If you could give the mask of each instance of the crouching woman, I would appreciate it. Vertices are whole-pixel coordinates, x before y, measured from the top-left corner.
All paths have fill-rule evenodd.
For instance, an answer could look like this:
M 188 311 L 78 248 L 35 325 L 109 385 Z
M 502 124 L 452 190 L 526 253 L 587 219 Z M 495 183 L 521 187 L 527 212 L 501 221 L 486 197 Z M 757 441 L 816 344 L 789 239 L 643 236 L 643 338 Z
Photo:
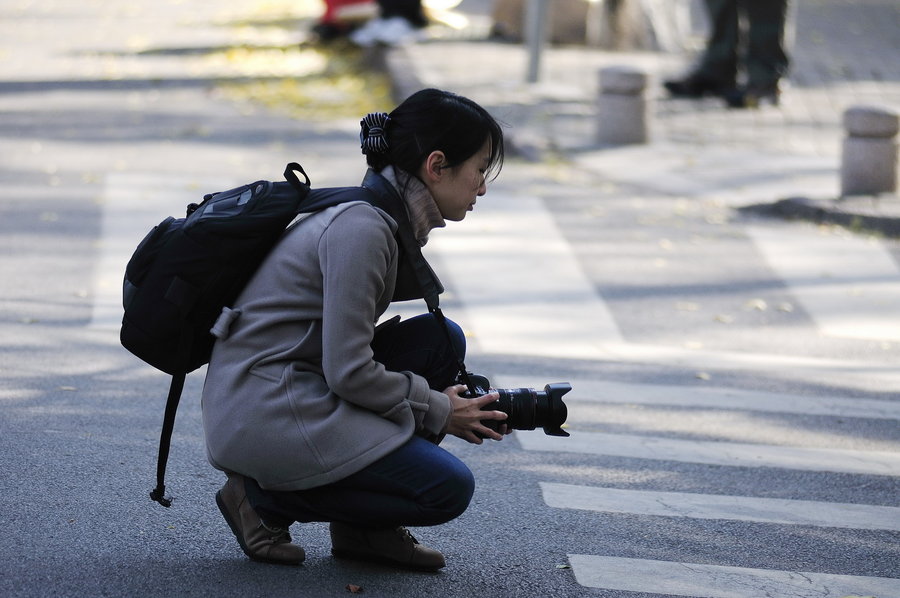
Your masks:
M 395 239 L 399 222 L 367 201 L 350 201 L 307 216 L 289 228 L 220 323 L 203 391 L 202 411 L 210 463 L 227 473 L 227 482 L 217 494 L 217 504 L 248 558 L 282 564 L 299 564 L 306 558 L 303 548 L 293 542 L 287 530 L 295 522 L 329 522 L 334 556 L 375 561 L 406 568 L 437 570 L 445 565 L 443 554 L 418 542 L 403 526 L 434 526 L 450 521 L 466 511 L 474 491 L 474 478 L 466 465 L 437 444 L 447 433 L 480 445 L 483 438 L 502 440 L 505 424 L 496 432 L 483 425 L 480 420 L 504 420 L 506 413 L 481 409 L 498 398 L 495 392 L 474 399 L 461 396 L 466 387 L 456 384 L 456 356 L 465 353 L 465 339 L 459 327 L 447 320 L 447 329 L 430 313 L 401 322 L 375 326 L 396 294 L 402 250 Z M 406 213 L 406 225 L 422 246 L 433 229 L 464 218 L 486 191 L 486 178 L 498 173 L 503 161 L 502 128 L 480 105 L 452 93 L 430 89 L 415 93 L 391 112 L 366 115 L 362 122 L 361 144 L 369 168 L 360 191 L 395 200 Z

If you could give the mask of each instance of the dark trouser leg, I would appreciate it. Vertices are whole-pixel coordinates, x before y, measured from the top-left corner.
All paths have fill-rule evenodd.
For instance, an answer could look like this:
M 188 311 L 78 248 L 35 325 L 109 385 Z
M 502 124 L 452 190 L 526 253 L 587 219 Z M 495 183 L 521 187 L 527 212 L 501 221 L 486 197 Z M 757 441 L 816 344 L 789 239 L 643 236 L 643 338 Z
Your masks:
M 458 372 L 456 356 L 462 359 L 465 355 L 465 337 L 459 326 L 450 320 L 446 320 L 453 346 L 441 324 L 432 314 L 424 314 L 377 330 L 372 345 L 375 361 L 382 363 L 388 371 L 411 371 L 425 378 L 432 389 L 442 391 L 454 383 Z
M 739 36 L 739 25 L 738 0 L 704 0 L 710 22 L 710 35 L 707 41 L 707 46 L 699 65 L 697 72 L 705 78 L 721 82 L 723 87 L 733 87 L 735 83 L 737 68 Z
M 261 490 L 254 480 L 248 479 L 246 483 L 247 496 L 255 510 L 266 522 L 285 526 L 291 522 L 336 521 L 362 527 L 387 528 L 399 526 L 429 526 L 441 524 L 456 518 L 466 510 L 474 492 L 474 479 L 469 469 L 455 457 L 435 444 L 414 436 L 407 444 L 357 473 L 335 483 L 303 491 L 277 492 Z
M 749 22 L 748 43 L 746 58 L 747 82 L 749 88 L 766 88 L 774 86 L 787 71 L 788 59 L 783 46 L 787 4 L 787 0 L 741 0 Z
M 736 82 L 739 35 L 738 0 L 704 0 L 710 23 L 710 31 L 705 51 L 691 73 L 682 79 L 665 81 L 664 86 L 675 97 L 699 98 L 705 95 L 725 95 L 735 88 Z
M 379 0 L 378 2 L 382 18 L 402 17 L 417 27 L 423 27 L 428 24 L 422 6 L 421 0 Z

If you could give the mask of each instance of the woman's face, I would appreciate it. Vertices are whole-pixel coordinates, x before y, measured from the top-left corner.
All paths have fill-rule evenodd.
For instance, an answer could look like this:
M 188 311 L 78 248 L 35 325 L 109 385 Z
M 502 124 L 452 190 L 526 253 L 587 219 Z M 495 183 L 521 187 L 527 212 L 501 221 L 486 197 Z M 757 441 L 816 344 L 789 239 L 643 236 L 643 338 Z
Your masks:
M 444 219 L 452 221 L 460 221 L 464 219 L 468 211 L 472 211 L 478 197 L 483 196 L 486 192 L 486 172 L 490 163 L 491 153 L 490 139 L 488 139 L 479 150 L 464 162 L 454 167 L 440 167 L 440 176 L 432 179 L 427 184 Z

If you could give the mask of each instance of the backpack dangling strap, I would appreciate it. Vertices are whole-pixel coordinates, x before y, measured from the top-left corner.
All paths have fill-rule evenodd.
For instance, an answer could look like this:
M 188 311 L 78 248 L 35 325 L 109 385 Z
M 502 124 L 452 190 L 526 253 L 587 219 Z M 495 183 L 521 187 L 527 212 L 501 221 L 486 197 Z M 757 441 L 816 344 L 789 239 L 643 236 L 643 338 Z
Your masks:
M 172 499 L 165 496 L 165 474 L 177 410 L 183 390 L 186 377 L 186 371 L 180 371 L 173 374 L 167 398 L 159 445 L 157 468 L 157 486 L 150 494 L 150 498 L 164 507 L 171 507 Z M 182 334 L 180 339 L 178 352 L 179 358 L 179 363 L 186 364 L 189 358 L 192 345 L 192 338 L 190 334 Z
M 160 439 L 157 468 L 157 486 L 150 494 L 150 498 L 166 508 L 171 506 L 171 499 L 165 496 L 165 473 L 170 446 L 171 438 L 173 432 L 175 417 L 184 385 L 186 374 L 182 372 L 173 375 L 168 394 L 163 424 Z

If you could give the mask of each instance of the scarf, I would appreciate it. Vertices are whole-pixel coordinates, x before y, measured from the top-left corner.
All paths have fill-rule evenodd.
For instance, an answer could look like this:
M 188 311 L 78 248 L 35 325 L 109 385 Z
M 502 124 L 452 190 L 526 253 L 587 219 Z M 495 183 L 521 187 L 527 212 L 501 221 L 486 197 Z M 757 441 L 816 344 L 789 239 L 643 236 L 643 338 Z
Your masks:
M 401 170 L 389 165 L 380 172 L 398 192 L 404 200 L 416 240 L 422 247 L 427 243 L 429 234 L 434 228 L 444 227 L 446 224 L 433 197 L 425 184 L 415 177 Z

